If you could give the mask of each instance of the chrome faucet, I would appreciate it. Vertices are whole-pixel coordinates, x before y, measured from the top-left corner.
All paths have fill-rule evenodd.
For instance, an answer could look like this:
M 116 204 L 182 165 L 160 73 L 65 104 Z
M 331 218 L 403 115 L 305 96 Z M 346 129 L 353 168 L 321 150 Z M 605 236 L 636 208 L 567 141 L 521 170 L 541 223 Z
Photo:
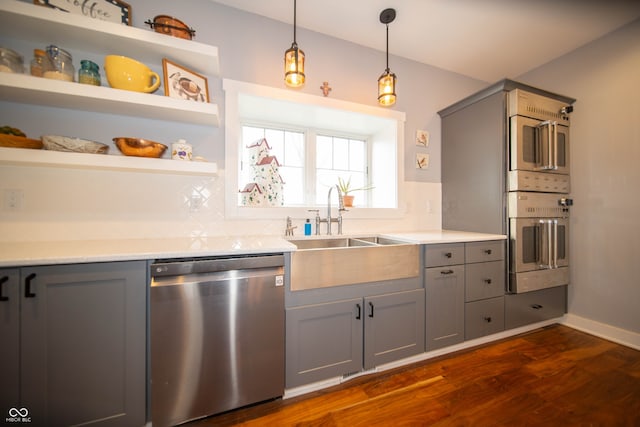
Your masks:
M 342 234 L 342 212 L 345 212 L 344 201 L 342 193 L 338 185 L 329 188 L 327 199 L 327 216 L 324 220 L 320 218 L 319 214 L 316 214 L 316 235 L 320 234 L 319 231 L 319 224 L 323 222 L 327 222 L 327 235 L 332 235 L 331 224 L 333 222 L 338 222 L 338 235 Z M 338 215 L 336 218 L 332 218 L 331 213 L 331 195 L 334 188 L 336 188 L 338 195 Z

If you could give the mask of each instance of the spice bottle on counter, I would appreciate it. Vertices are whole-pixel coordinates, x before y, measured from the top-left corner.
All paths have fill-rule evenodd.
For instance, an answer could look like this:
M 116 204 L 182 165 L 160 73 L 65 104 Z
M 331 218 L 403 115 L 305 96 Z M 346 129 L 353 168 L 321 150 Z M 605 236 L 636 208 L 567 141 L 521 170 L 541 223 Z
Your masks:
M 30 73 L 32 76 L 43 77 L 45 56 L 46 54 L 44 50 L 40 49 L 34 49 L 34 57 L 30 64 Z
M 81 67 L 78 72 L 78 82 L 80 83 L 101 86 L 101 80 L 99 72 L 99 66 L 95 63 L 89 60 L 81 60 Z

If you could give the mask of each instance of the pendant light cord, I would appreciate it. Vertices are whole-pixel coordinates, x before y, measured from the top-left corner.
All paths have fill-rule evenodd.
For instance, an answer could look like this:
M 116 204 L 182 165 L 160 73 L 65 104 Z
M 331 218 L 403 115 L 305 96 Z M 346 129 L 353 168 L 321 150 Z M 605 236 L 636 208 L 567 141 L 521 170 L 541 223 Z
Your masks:
M 387 22 L 386 27 L 386 72 L 389 73 L 389 49 L 389 32 L 388 34 L 389 26 Z
M 296 6 L 297 2 L 298 1 L 294 0 L 294 19 L 293 28 L 294 26 L 293 43 L 296 47 L 297 46 L 296 37 L 296 24 L 297 8 Z

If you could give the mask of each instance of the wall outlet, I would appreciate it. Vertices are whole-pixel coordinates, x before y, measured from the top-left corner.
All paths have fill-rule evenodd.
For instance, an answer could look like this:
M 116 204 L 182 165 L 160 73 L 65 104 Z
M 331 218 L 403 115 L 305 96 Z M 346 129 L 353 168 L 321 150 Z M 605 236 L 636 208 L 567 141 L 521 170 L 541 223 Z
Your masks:
M 8 211 L 19 211 L 23 209 L 24 201 L 24 191 L 20 189 L 5 189 L 3 192 L 3 210 Z

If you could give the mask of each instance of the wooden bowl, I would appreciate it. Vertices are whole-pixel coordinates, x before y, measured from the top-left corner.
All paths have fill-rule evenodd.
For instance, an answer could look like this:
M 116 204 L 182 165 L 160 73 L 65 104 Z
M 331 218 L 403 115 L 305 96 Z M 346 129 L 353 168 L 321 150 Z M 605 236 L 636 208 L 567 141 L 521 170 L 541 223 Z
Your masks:
M 195 30 L 194 30 L 181 21 L 173 17 L 166 15 L 158 15 L 154 17 L 153 22 L 149 20 L 144 22 L 152 27 L 156 32 L 180 38 L 191 40 L 195 34 Z
M 0 147 L 24 148 L 35 149 L 40 149 L 44 146 L 41 140 L 31 139 L 25 137 L 13 135 L 5 134 L 0 134 Z
M 146 140 L 141 138 L 119 137 L 115 137 L 113 140 L 118 148 L 124 155 L 131 156 L 141 157 L 160 158 L 168 148 L 166 145 L 154 141 Z

